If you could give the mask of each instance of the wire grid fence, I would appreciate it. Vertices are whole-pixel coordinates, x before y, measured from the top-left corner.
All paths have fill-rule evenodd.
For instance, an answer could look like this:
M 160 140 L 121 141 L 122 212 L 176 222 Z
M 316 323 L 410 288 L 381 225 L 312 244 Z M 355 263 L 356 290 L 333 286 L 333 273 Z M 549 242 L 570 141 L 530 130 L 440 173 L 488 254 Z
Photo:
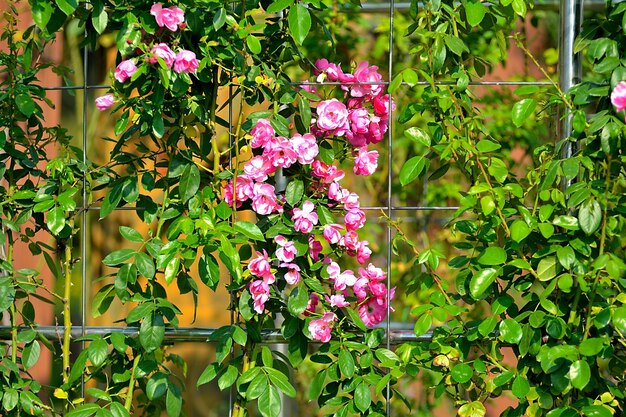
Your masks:
M 537 9 L 558 10 L 560 16 L 559 37 L 559 85 L 565 92 L 581 79 L 582 64 L 579 56 L 574 53 L 574 41 L 580 30 L 583 17 L 583 0 L 551 0 L 537 4 Z M 82 208 L 80 239 L 81 272 L 80 277 L 81 294 L 80 299 L 80 324 L 72 327 L 71 335 L 75 338 L 87 335 L 106 335 L 116 331 L 129 335 L 137 335 L 138 329 L 134 327 L 112 326 L 89 326 L 86 318 L 90 274 L 87 266 L 89 238 L 88 212 L 96 211 L 100 208 L 88 204 L 88 191 L 86 182 L 82 188 Z M 82 112 L 82 154 L 83 162 L 87 162 L 90 148 L 94 144 L 88 134 L 88 115 L 91 92 L 108 89 L 107 85 L 91 84 L 87 76 L 94 65 L 90 60 L 90 51 L 83 47 L 82 52 L 84 79 L 82 85 L 66 86 L 45 86 L 44 90 L 72 90 L 83 95 L 81 114 Z M 389 18 L 387 66 L 388 79 L 381 84 L 389 85 L 395 76 L 394 55 L 394 42 L 403 40 L 394 39 L 394 18 L 397 13 L 407 13 L 411 3 L 391 0 L 387 2 L 365 2 L 359 10 L 350 13 L 378 14 Z M 387 169 L 387 193 L 385 205 L 372 205 L 362 208 L 367 211 L 383 211 L 391 220 L 396 219 L 399 212 L 419 213 L 428 212 L 450 212 L 458 209 L 454 206 L 430 206 L 397 204 L 392 193 L 393 170 Z M 203 327 L 166 328 L 165 339 L 166 343 L 193 342 L 205 342 L 216 329 Z M 386 344 L 388 348 L 395 344 L 409 341 L 430 340 L 430 332 L 417 338 L 413 331 L 398 328 L 398 324 L 391 321 L 391 303 L 388 303 L 387 319 L 384 325 L 386 332 Z M 391 289 L 394 285 L 391 268 L 393 228 L 389 223 L 384 225 L 386 239 L 384 243 L 387 274 L 387 288 Z M 528 82 L 524 81 L 485 81 L 472 81 L 470 85 L 487 86 L 550 85 L 545 81 Z M 395 142 L 393 125 L 396 121 L 390 112 L 387 146 L 387 163 L 390 168 L 394 160 Z M 280 344 L 285 341 L 279 330 L 264 331 L 262 338 L 265 343 Z M 62 331 L 62 326 L 40 326 L 37 330 L 47 337 L 54 337 Z M 571 131 L 571 120 L 566 114 L 561 121 L 559 137 L 567 137 Z M 229 136 L 232 140 L 234 131 L 233 108 L 233 100 L 229 100 L 228 116 L 229 128 Z M 596 0 L 587 0 L 584 5 L 587 10 L 597 10 L 603 8 L 604 2 Z M 391 417 L 390 392 L 388 388 L 386 393 L 387 417 Z M 9 329 L 5 326 L 0 328 L 0 340 L 8 335 Z M 571 156 L 571 149 L 564 149 L 563 157 Z M 229 415 L 232 415 L 232 391 L 230 397 Z M 228 90 L 232 98 L 233 92 L 232 87 Z M 436 82 L 436 84 L 451 84 L 446 82 Z M 416 85 L 427 85 L 424 81 Z M 235 320 L 231 312 L 231 323 Z M 312 83 L 329 85 L 333 83 Z

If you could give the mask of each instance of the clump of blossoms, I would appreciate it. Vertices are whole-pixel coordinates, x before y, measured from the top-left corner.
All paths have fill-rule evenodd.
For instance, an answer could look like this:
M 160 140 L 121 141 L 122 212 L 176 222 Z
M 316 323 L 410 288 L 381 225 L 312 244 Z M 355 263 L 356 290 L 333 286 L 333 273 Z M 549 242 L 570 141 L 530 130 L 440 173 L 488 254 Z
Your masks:
M 177 74 L 194 74 L 198 69 L 199 63 L 194 52 L 183 49 L 173 51 L 167 43 L 159 42 L 160 37 L 168 37 L 168 33 L 176 32 L 180 28 L 181 30 L 185 28 L 184 17 L 184 11 L 176 6 L 164 7 L 159 2 L 151 7 L 150 13 L 154 18 L 157 25 L 161 29 L 155 35 L 145 39 L 141 47 L 136 49 L 137 56 L 122 60 L 114 70 L 114 79 L 121 84 L 127 83 L 138 69 L 137 64 L 142 60 L 153 65 L 160 65 L 159 60 L 168 69 L 172 70 Z M 115 103 L 115 96 L 109 93 L 95 99 L 97 109 L 102 111 L 107 109 Z
M 353 309 L 367 326 L 374 326 L 385 319 L 394 290 L 388 291 L 385 271 L 369 262 L 371 252 L 368 241 L 361 238 L 357 232 L 365 225 L 366 215 L 360 206 L 359 195 L 340 185 L 346 173 L 337 165 L 321 157 L 320 148 L 324 142 L 340 142 L 344 148 L 342 159 L 352 164 L 355 175 L 369 176 L 377 170 L 379 152 L 368 149 L 382 140 L 387 128 L 387 122 L 394 105 L 388 94 L 384 94 L 382 79 L 376 67 L 362 61 L 352 73 L 344 73 L 339 65 L 320 59 L 316 64 L 318 81 L 342 81 L 342 96 L 318 100 L 308 132 L 287 138 L 277 134 L 269 119 L 258 119 L 250 132 L 250 145 L 254 154 L 243 166 L 241 171 L 224 186 L 224 199 L 233 208 L 250 209 L 256 213 L 261 223 L 278 226 L 279 233 L 265 235 L 274 240 L 255 253 L 247 266 L 248 286 L 244 289 L 250 293 L 254 312 L 264 314 L 268 301 L 275 299 L 283 303 L 296 286 L 308 292 L 308 303 L 301 314 L 307 318 L 310 337 L 321 342 L 329 342 L 333 329 L 347 316 L 344 309 Z M 301 184 L 301 194 L 276 189 L 276 172 L 285 173 L 289 181 Z M 341 268 L 339 261 L 343 255 L 353 257 L 360 266 L 354 270 Z M 304 84 L 308 92 L 316 92 L 309 84 Z

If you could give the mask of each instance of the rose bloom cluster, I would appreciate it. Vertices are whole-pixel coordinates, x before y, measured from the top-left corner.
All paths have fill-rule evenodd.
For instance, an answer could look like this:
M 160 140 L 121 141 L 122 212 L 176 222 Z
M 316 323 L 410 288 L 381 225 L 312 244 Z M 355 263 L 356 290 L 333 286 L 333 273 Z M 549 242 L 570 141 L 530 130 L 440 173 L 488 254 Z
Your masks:
M 158 43 L 151 46 L 151 48 L 146 59 L 150 64 L 157 64 L 160 58 L 168 68 L 177 73 L 194 73 L 198 70 L 199 63 L 194 52 L 187 50 L 174 51 L 165 43 Z M 159 3 L 155 3 L 151 8 L 150 12 L 159 27 L 164 27 L 173 32 L 185 27 L 183 10 L 176 6 L 172 6 L 165 8 Z M 134 58 L 124 60 L 118 64 L 114 72 L 114 77 L 118 82 L 123 83 L 130 79 L 137 70 L 136 62 Z M 107 109 L 114 103 L 115 99 L 114 94 L 107 94 L 100 97 L 96 98 L 95 102 L 97 109 L 102 111 Z
M 336 166 L 317 159 L 319 152 L 319 142 L 331 137 L 344 139 L 352 150 L 353 170 L 357 175 L 371 175 L 377 168 L 378 151 L 369 151 L 366 145 L 379 143 L 386 128 L 386 122 L 393 105 L 381 85 L 358 86 L 365 79 L 378 83 L 381 78 L 374 67 L 364 64 L 358 66 L 353 79 L 354 85 L 346 88 L 345 103 L 335 99 L 321 101 L 316 108 L 317 119 L 312 122 L 311 133 L 286 138 L 277 135 L 268 119 L 259 119 L 251 132 L 250 145 L 255 155 L 243 165 L 243 171 L 224 187 L 224 200 L 231 206 L 250 208 L 259 215 L 282 214 L 293 222 L 292 236 L 277 235 L 274 239 L 273 254 L 265 250 L 255 253 L 247 268 L 252 278 L 248 288 L 252 296 L 254 309 L 259 314 L 263 313 L 272 293 L 272 284 L 281 278 L 289 285 L 297 285 L 303 276 L 319 279 L 328 290 L 325 294 L 311 293 L 305 315 L 319 318 L 310 320 L 308 328 L 312 338 L 324 342 L 329 341 L 336 319 L 335 310 L 345 308 L 354 308 L 367 326 L 374 326 L 386 318 L 389 300 L 388 293 L 393 297 L 394 290 L 388 291 L 385 272 L 368 262 L 371 252 L 367 241 L 359 239 L 358 230 L 365 225 L 366 215 L 360 207 L 359 196 L 340 185 L 346 173 Z M 270 182 L 277 168 L 290 168 L 298 163 L 307 184 L 302 202 L 292 208 Z M 329 208 L 343 217 L 340 223 L 321 224 L 317 210 L 320 205 Z M 336 260 L 342 253 L 354 257 L 361 266 L 356 270 L 342 270 Z M 296 249 L 294 236 L 305 235 L 309 246 L 303 254 Z M 322 269 L 309 276 L 309 264 L 322 261 Z M 328 64 L 334 68 L 341 70 L 336 64 Z

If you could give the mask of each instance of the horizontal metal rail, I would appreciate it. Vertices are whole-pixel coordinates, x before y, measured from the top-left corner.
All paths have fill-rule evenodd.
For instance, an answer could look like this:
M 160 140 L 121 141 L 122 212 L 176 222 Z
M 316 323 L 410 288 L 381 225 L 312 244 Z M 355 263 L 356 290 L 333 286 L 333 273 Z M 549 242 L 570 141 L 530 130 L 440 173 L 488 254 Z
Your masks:
M 391 7 L 390 2 L 368 2 L 362 4 L 360 8 L 346 8 L 346 12 L 352 12 L 359 13 L 363 12 L 368 13 L 388 13 Z M 539 0 L 534 5 L 534 10 L 541 10 L 558 11 L 560 2 L 557 0 Z M 585 11 L 597 11 L 605 9 L 605 2 L 601 0 L 586 0 L 584 3 Z M 394 2 L 393 7 L 395 11 L 409 11 L 412 2 Z M 417 5 L 420 9 L 424 7 L 422 1 Z
M 164 339 L 164 343 L 197 342 L 204 342 L 208 341 L 217 328 L 192 327 L 183 327 L 181 328 L 166 328 Z M 105 336 L 115 333 L 120 333 L 132 337 L 138 336 L 139 328 L 134 327 L 98 326 L 72 326 L 71 331 L 72 338 L 76 339 L 83 336 Z M 432 340 L 432 331 L 418 337 L 412 330 L 402 329 L 390 329 L 390 342 L 395 345 L 408 342 L 425 342 Z M 23 332 L 31 329 L 51 340 L 59 338 L 63 335 L 64 326 L 39 326 L 34 328 L 28 327 L 18 327 L 18 332 Z M 263 343 L 274 344 L 284 344 L 288 342 L 282 335 L 278 329 L 272 330 L 265 330 L 261 332 L 261 339 Z M 11 340 L 11 326 L 0 326 L 0 340 Z

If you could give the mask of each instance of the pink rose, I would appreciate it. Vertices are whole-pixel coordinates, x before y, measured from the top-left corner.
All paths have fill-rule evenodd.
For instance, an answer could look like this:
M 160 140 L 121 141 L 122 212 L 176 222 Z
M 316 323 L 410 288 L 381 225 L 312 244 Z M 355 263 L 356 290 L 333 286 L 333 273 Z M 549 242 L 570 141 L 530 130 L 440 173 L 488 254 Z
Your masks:
M 330 262 L 326 268 L 326 272 L 328 273 L 330 279 L 334 281 L 341 274 L 341 270 L 339 265 L 335 262 L 334 261 L 330 261 Z
M 171 50 L 167 44 L 163 43 L 158 44 L 153 46 L 151 50 L 152 55 L 149 60 L 150 64 L 155 64 L 158 62 L 158 58 L 162 58 L 168 68 L 171 68 L 174 63 L 176 56 L 176 54 Z
M 351 231 L 357 230 L 363 227 L 366 220 L 365 213 L 361 210 L 357 208 L 355 209 L 349 210 L 346 214 L 344 218 L 346 226 L 346 230 Z
M 359 306 L 359 310 L 358 312 L 361 319 L 362 319 L 366 326 L 371 327 L 383 321 L 387 314 L 387 307 L 386 303 L 379 303 L 378 299 L 374 298 L 371 298 Z
M 273 138 L 265 144 L 265 148 L 263 153 L 274 167 L 279 167 L 288 168 L 298 160 L 298 156 L 291 143 L 289 140 L 283 137 L 279 137 L 277 138 Z
M 282 262 L 289 262 L 293 261 L 297 253 L 294 242 L 287 240 L 283 235 L 279 235 L 274 238 L 275 242 L 280 246 L 276 251 L 276 255 L 278 259 Z
M 333 131 L 344 127 L 348 122 L 348 110 L 344 104 L 333 98 L 333 99 L 323 101 L 318 104 L 316 111 L 318 116 L 317 125 L 321 130 L 328 131 Z
M 133 60 L 124 60 L 116 67 L 114 76 L 117 81 L 123 83 L 133 75 L 137 69 L 137 68 Z
M 383 117 L 387 116 L 390 110 L 390 106 L 392 111 L 396 109 L 395 102 L 391 99 L 389 93 L 382 96 L 378 96 L 373 99 L 374 110 L 377 115 Z
M 351 131 L 356 134 L 363 134 L 369 132 L 369 123 L 370 123 L 368 110 L 364 108 L 357 108 L 350 111 L 349 114 L 349 119 Z
M 340 246 L 343 246 L 350 251 L 357 251 L 359 246 L 358 234 L 354 231 L 348 231 L 342 237 L 339 243 Z
M 373 118 L 369 126 L 369 131 L 367 137 L 367 142 L 375 144 L 380 142 L 383 138 L 384 133 L 386 132 L 387 128 L 386 122 L 382 120 L 377 121 Z
M 241 206 L 243 202 L 253 197 L 253 183 L 251 179 L 245 175 L 241 175 L 236 177 L 236 184 L 234 184 L 232 180 L 225 186 L 224 193 L 224 198 L 227 203 L 232 207 L 233 203 L 233 188 L 236 187 L 236 195 L 237 207 Z
M 344 290 L 348 287 L 352 287 L 356 283 L 357 279 L 352 270 L 346 270 L 340 274 L 334 281 L 334 289 L 340 291 Z
M 311 293 L 309 299 L 306 310 L 303 314 L 306 316 L 315 311 L 316 308 L 320 300 L 318 295 L 314 293 Z
M 246 175 L 247 175 L 252 179 L 256 181 L 262 182 L 267 180 L 269 174 L 275 172 L 275 167 L 271 163 L 265 156 L 259 155 L 260 156 L 255 156 L 245 163 L 243 168 Z
M 313 320 L 309 323 L 308 329 L 313 339 L 320 341 L 324 343 L 328 342 L 331 338 L 332 325 L 335 317 L 333 313 L 325 313 L 321 319 Z
M 248 268 L 252 274 L 260 278 L 267 278 L 273 282 L 271 278 L 273 275 L 271 271 L 271 267 L 268 255 L 265 249 L 263 253 L 256 251 L 256 257 L 249 262 Z
M 379 95 L 382 91 L 383 87 L 381 83 L 382 77 L 378 72 L 378 66 L 369 66 L 368 61 L 362 61 L 357 67 L 354 73 L 357 82 L 362 84 L 353 86 L 351 89 L 351 95 L 354 97 L 362 97 L 369 94 L 374 97 Z
M 321 252 L 323 248 L 320 242 L 316 240 L 314 235 L 309 235 L 308 239 L 309 247 L 309 254 L 312 260 L 316 261 L 319 259 L 319 255 Z
M 289 269 L 288 271 L 284 276 L 286 282 L 291 285 L 297 285 L 300 280 L 300 268 L 297 264 L 291 263 L 282 263 L 278 266 Z
M 368 246 L 368 241 L 366 240 L 362 240 L 364 241 L 360 241 L 357 250 L 356 256 L 359 263 L 360 264 L 364 264 L 370 257 L 372 252 L 370 248 Z
M 333 165 L 327 165 L 319 160 L 315 160 L 312 164 L 312 175 L 323 180 L 324 183 L 330 184 L 335 181 L 340 181 L 345 175 L 344 171 L 337 169 L 337 167 Z
M 323 235 L 326 240 L 331 244 L 335 244 L 339 242 L 341 238 L 341 235 L 340 231 L 344 229 L 341 225 L 337 224 L 329 224 L 324 227 L 323 231 Z
M 275 135 L 275 132 L 269 120 L 265 119 L 259 119 L 256 124 L 254 128 L 250 132 L 252 136 L 251 147 L 254 148 L 264 147 Z
M 626 109 L 626 81 L 620 81 L 615 87 L 611 95 L 611 104 L 615 107 L 617 112 L 620 112 Z
M 349 210 L 360 208 L 360 205 L 359 198 L 358 194 L 350 192 L 340 201 L 344 204 L 344 209 Z
M 178 73 L 194 73 L 198 68 L 199 64 L 197 60 L 194 52 L 186 50 L 182 50 L 176 55 L 174 65 L 174 71 Z
M 95 104 L 97 109 L 101 111 L 103 111 L 107 109 L 113 105 L 115 98 L 113 94 L 106 94 L 104 95 L 99 97 L 95 99 Z
M 255 212 L 262 215 L 268 215 L 272 213 L 281 211 L 281 207 L 276 198 L 274 185 L 262 183 L 255 183 L 252 192 L 253 193 L 252 200 L 252 207 Z
M 316 69 L 316 73 L 320 73 L 317 79 L 318 82 L 323 82 L 325 77 L 324 76 L 325 73 L 327 79 L 332 82 L 337 81 L 339 77 L 339 74 L 341 71 L 340 67 L 336 64 L 332 63 L 325 59 L 318 59 L 315 64 Z
M 328 192 L 328 197 L 333 200 L 340 202 L 342 202 L 349 194 L 349 190 L 346 189 L 341 187 L 337 182 L 332 182 L 329 187 Z
M 173 6 L 164 9 L 160 3 L 156 3 L 151 7 L 150 14 L 154 16 L 157 24 L 160 27 L 167 27 L 171 31 L 176 31 L 180 25 L 184 22 L 184 13 L 179 7 Z
M 303 134 L 305 135 L 295 134 L 290 140 L 291 144 L 293 148 L 296 153 L 298 162 L 303 165 L 307 164 L 311 164 L 314 160 L 314 158 L 318 155 L 319 151 L 315 136 L 311 134 Z
M 368 280 L 379 281 L 383 281 L 386 279 L 386 275 L 382 269 L 377 267 L 370 263 L 367 268 L 368 269 L 359 268 L 359 276 L 367 279 Z
M 342 307 L 347 307 L 351 304 L 349 302 L 345 301 L 345 296 L 342 294 L 334 294 L 328 298 L 328 302 L 329 301 L 331 306 L 333 307 L 344 308 Z
M 263 280 L 255 280 L 249 285 L 249 290 L 253 298 L 254 310 L 259 314 L 263 314 L 265 302 L 269 299 L 270 291 L 268 283 Z
M 355 174 L 367 176 L 370 175 L 376 171 L 378 158 L 379 155 L 377 151 L 368 151 L 366 146 L 359 149 L 355 159 L 354 164 L 353 170 Z
M 304 233 L 309 233 L 318 222 L 318 215 L 314 211 L 315 206 L 312 202 L 307 200 L 303 204 L 302 209 L 297 208 L 297 207 L 293 209 L 293 214 L 292 218 L 294 222 L 294 230 Z

